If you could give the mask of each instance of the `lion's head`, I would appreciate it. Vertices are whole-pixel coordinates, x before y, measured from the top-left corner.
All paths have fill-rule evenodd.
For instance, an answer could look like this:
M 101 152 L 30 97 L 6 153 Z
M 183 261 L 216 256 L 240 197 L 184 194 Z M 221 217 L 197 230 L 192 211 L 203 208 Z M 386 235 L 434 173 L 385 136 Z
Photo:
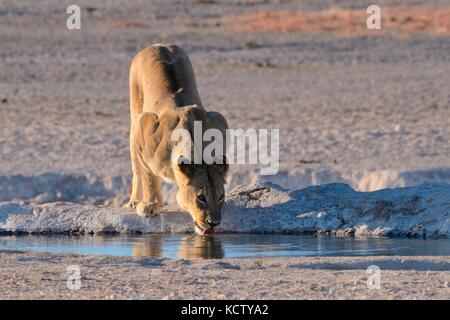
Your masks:
M 195 225 L 196 232 L 202 234 L 211 233 L 214 227 L 220 224 L 221 220 L 221 212 L 225 196 L 224 186 L 225 182 L 225 176 L 228 169 L 228 164 L 185 164 L 181 163 L 177 165 L 176 175 L 179 188 L 176 197 L 178 205 L 191 214 Z

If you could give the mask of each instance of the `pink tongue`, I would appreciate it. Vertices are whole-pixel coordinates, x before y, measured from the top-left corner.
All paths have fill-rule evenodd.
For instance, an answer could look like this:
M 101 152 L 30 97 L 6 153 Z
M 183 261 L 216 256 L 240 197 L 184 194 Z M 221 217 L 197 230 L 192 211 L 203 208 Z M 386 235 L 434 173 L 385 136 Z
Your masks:
M 214 234 L 215 232 L 215 230 L 211 228 L 212 229 L 203 229 L 199 228 L 196 224 L 195 227 L 195 233 L 197 233 L 199 235 L 207 235 Z
M 214 234 L 215 233 L 214 229 L 205 229 L 204 231 L 203 229 L 203 234 L 206 234 L 204 235 L 209 234 Z

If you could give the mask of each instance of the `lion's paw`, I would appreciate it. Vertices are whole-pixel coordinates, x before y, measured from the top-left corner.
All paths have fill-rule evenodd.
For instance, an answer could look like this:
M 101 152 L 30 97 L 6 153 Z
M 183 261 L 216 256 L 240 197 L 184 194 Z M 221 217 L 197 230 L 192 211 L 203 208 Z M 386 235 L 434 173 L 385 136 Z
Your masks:
M 136 209 L 138 215 L 145 217 L 149 217 L 155 215 L 159 213 L 161 208 L 161 205 L 155 202 L 147 203 L 141 202 L 137 204 Z
M 139 202 L 139 201 L 134 200 L 130 200 L 122 207 L 127 208 L 133 209 L 136 208 Z

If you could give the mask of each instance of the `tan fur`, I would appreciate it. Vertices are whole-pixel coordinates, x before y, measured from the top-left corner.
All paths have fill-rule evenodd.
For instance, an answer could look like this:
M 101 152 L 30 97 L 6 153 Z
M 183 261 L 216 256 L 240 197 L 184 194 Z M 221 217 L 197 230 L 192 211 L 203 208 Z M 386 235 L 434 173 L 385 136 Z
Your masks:
M 160 178 L 178 184 L 177 203 L 191 214 L 195 222 L 202 228 L 209 228 L 207 221 L 215 223 L 220 222 L 221 203 L 218 198 L 224 193 L 224 178 L 227 168 L 226 164 L 179 165 L 172 162 L 172 151 L 177 143 L 170 140 L 173 130 L 177 128 L 187 129 L 192 134 L 194 121 L 202 121 L 203 130 L 210 128 L 219 129 L 224 135 L 227 124 L 223 116 L 216 112 L 208 112 L 204 109 L 198 93 L 195 78 L 191 64 L 185 52 L 178 46 L 157 44 L 144 49 L 135 56 L 131 64 L 130 73 L 130 113 L 131 117 L 130 148 L 133 175 L 130 199 L 128 207 L 136 207 L 139 215 L 148 216 L 159 212 L 163 203 L 160 187 Z M 199 205 L 197 197 L 201 193 L 207 200 L 207 206 Z

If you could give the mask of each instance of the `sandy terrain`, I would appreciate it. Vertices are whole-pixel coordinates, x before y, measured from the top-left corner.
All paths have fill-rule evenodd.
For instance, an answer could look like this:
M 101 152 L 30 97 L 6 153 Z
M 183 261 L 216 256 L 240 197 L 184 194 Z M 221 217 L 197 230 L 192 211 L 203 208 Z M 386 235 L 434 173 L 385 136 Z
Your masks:
M 194 261 L 98 256 L 63 255 L 11 252 L 2 251 L 0 255 L 2 266 L 0 270 L 0 299 L 71 299 L 216 299 L 450 299 L 450 266 L 448 257 L 361 257 L 344 258 L 340 257 L 302 258 L 232 259 Z M 81 268 L 81 290 L 68 290 L 67 279 L 73 273 L 67 272 L 68 265 L 77 265 Z M 367 285 L 368 274 L 366 270 L 369 265 L 377 265 L 380 269 L 380 289 L 369 289 Z
M 280 128 L 280 171 L 277 176 L 260 177 L 256 169 L 246 166 L 232 166 L 229 187 L 262 179 L 274 181 L 294 190 L 308 185 L 342 181 L 349 183 L 359 191 L 411 185 L 426 181 L 450 181 L 449 145 L 450 141 L 449 108 L 450 40 L 447 30 L 450 1 L 386 1 L 386 28 L 379 33 L 361 29 L 358 22 L 366 7 L 366 1 L 234 1 L 122 1 L 106 2 L 79 1 L 83 11 L 81 30 L 66 30 L 65 25 L 65 10 L 70 1 L 27 1 L 3 1 L 0 13 L 0 101 L 0 188 L 22 190 L 16 201 L 42 203 L 58 200 L 94 203 L 113 203 L 117 205 L 125 201 L 130 178 L 128 142 L 129 119 L 128 110 L 128 71 L 130 60 L 140 49 L 157 42 L 175 42 L 187 50 L 194 66 L 201 96 L 206 107 L 224 114 L 232 128 Z M 322 19 L 333 19 L 332 27 L 320 28 Z M 0 201 L 9 201 L 15 198 L 1 193 Z M 277 21 L 287 22 L 291 27 L 286 30 Z M 347 25 L 346 16 L 357 19 Z M 303 14 L 309 18 L 305 26 Z M 167 192 L 167 199 L 174 198 Z

